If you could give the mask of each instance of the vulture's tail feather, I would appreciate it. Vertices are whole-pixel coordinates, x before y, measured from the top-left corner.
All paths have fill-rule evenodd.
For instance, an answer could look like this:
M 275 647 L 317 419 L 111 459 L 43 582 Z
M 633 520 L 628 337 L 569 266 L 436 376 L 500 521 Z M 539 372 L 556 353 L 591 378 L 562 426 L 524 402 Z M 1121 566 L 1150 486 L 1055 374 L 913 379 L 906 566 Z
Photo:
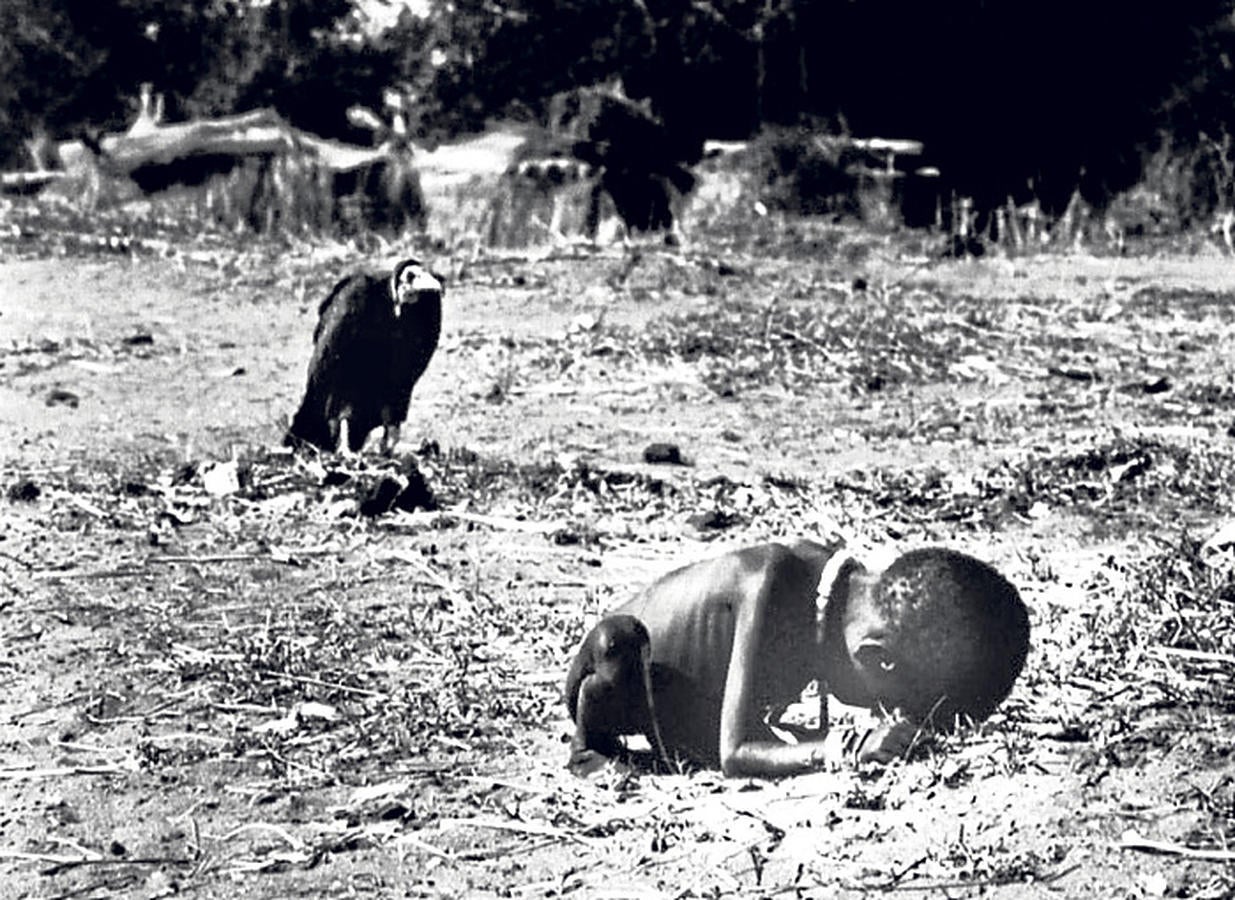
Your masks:
M 295 446 L 306 443 L 327 451 L 333 450 L 333 438 L 329 424 L 317 410 L 310 409 L 307 401 L 300 406 L 292 420 L 284 439 L 284 446 Z

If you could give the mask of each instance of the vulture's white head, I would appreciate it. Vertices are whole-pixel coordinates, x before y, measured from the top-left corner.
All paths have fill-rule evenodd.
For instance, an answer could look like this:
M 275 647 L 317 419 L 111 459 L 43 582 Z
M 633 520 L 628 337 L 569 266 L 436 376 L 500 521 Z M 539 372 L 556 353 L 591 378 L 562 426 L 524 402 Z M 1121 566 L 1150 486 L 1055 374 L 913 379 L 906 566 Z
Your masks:
M 441 280 L 436 277 L 417 259 L 408 259 L 396 264 L 391 279 L 391 294 L 396 318 L 400 316 L 406 306 L 410 308 L 422 300 L 432 297 L 440 301 L 444 291 Z

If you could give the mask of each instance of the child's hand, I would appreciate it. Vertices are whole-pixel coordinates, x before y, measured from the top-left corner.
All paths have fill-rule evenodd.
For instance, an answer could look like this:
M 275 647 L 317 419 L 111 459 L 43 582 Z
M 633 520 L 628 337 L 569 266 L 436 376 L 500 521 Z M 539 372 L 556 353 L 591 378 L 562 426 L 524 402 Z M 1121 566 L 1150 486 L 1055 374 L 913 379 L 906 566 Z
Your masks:
M 578 777 L 588 777 L 603 769 L 611 760 L 607 757 L 591 749 L 577 750 L 572 753 L 566 768 L 574 775 Z
M 896 759 L 905 757 L 918 740 L 921 726 L 897 713 L 885 718 L 876 726 L 863 734 L 855 735 L 854 748 L 856 760 L 859 764 L 871 763 L 885 765 Z

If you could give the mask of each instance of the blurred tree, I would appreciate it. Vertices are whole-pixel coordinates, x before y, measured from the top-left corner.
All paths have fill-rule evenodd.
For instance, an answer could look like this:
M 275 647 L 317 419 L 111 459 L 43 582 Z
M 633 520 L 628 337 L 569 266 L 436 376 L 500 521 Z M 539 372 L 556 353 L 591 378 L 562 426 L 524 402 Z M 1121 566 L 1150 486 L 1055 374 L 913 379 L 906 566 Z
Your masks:
M 133 117 L 141 83 L 152 82 L 167 98 L 169 116 L 182 115 L 181 104 L 209 75 L 217 63 L 216 49 L 222 45 L 238 5 L 230 0 L 199 2 L 184 0 L 6 0 L 0 7 L 0 152 L 11 158 L 22 137 L 42 131 L 61 138 L 83 130 L 122 129 Z
M 1076 189 L 1096 203 L 1139 178 L 1145 153 L 1172 133 L 1179 147 L 1222 146 L 1235 96 L 1231 20 L 1235 0 L 1181 0 L 1168 6 L 1101 0 L 944 0 L 926 5 L 918 0 L 430 0 L 414 12 L 407 8 L 385 32 L 366 28 L 354 0 L 5 0 L 0 3 L 0 153 L 12 164 L 22 138 L 42 130 L 62 138 L 84 127 L 119 129 L 131 119 L 139 84 L 147 80 L 167 96 L 168 118 L 218 114 L 271 105 L 300 126 L 322 134 L 359 138 L 342 113 L 354 102 L 376 107 L 384 88 L 395 85 L 409 101 L 414 134 L 435 138 L 475 128 L 494 115 L 540 116 L 554 93 L 621 75 L 630 97 L 645 98 L 686 147 L 706 137 L 747 137 L 765 123 L 842 122 L 855 134 L 919 138 L 956 189 L 987 207 L 1035 195 L 1049 211 L 1061 211 Z
M 484 56 L 487 45 L 508 17 L 522 21 L 522 14 L 486 0 L 451 0 L 447 2 L 432 2 L 422 14 L 414 13 L 405 7 L 394 26 L 383 33 L 375 42 L 378 52 L 390 55 L 394 62 L 395 83 L 403 92 L 408 102 L 413 135 L 432 143 L 452 134 L 479 129 L 492 114 L 508 113 L 523 91 L 532 92 L 531 79 L 525 76 L 516 77 L 513 93 L 503 92 L 501 99 L 490 97 L 486 86 L 481 84 L 477 64 Z
M 21 141 L 25 139 L 83 126 L 93 114 L 105 117 L 115 112 L 113 97 L 101 97 L 105 91 L 100 78 L 109 64 L 111 52 L 78 27 L 67 4 L 38 3 L 33 0 L 14 0 L 0 5 L 0 154 L 10 166 L 24 154 Z
M 269 4 L 246 9 L 243 16 L 234 16 L 227 36 L 232 58 L 243 67 L 239 73 L 235 68 L 216 68 L 194 96 L 202 111 L 216 113 L 267 106 L 275 108 L 297 126 L 321 135 L 358 138 L 343 113 L 353 103 L 375 104 L 393 77 L 394 63 L 390 57 L 377 54 L 362 36 L 348 33 L 342 26 L 353 10 L 351 0 L 273 0 Z M 212 90 L 211 103 L 225 102 L 226 108 L 208 109 L 206 100 Z
M 395 72 L 394 53 L 378 54 L 366 40 L 342 26 L 354 10 L 348 0 L 6 0 L 0 4 L 0 154 L 10 166 L 19 161 L 22 139 L 42 131 L 60 139 L 84 130 L 121 130 L 132 120 L 142 82 L 149 82 L 165 97 L 168 119 L 229 113 L 259 106 L 273 106 L 299 126 L 328 135 L 347 135 L 350 128 L 343 111 L 355 102 L 375 103 Z
M 440 127 L 475 127 L 487 117 L 503 112 L 532 117 L 543 113 L 546 100 L 559 91 L 600 82 L 621 71 L 624 60 L 646 58 L 652 49 L 654 25 L 642 0 L 516 0 L 505 4 L 483 0 L 460 0 L 433 4 L 427 21 L 403 23 L 415 37 L 405 43 L 404 73 L 411 81 L 427 57 L 433 70 L 421 79 L 429 107 L 427 114 Z M 426 58 L 425 45 L 432 45 Z

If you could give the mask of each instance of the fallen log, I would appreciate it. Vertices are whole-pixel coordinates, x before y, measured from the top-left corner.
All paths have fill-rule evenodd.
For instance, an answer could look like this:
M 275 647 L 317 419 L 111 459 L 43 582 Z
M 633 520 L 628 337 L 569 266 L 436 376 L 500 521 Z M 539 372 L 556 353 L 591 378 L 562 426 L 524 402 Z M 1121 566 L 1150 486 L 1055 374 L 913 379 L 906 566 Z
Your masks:
M 0 193 L 24 195 L 36 193 L 49 184 L 65 177 L 68 173 L 61 171 L 41 171 L 37 172 L 22 172 L 0 173 Z
M 293 129 L 275 111 L 263 109 L 235 116 L 166 125 L 154 125 L 135 133 L 104 135 L 98 143 L 111 171 L 128 173 L 140 167 L 171 163 L 196 155 L 223 155 L 248 156 L 288 151 L 295 148 L 296 139 Z
M 57 148 L 64 171 L 31 183 L 41 185 L 72 175 L 88 180 L 101 176 L 133 183 L 149 196 L 177 187 L 202 188 L 205 213 L 225 225 L 245 224 L 259 232 L 276 228 L 355 231 L 375 229 L 393 231 L 423 224 L 425 210 L 411 142 L 392 138 L 375 147 L 360 147 L 324 138 L 295 128 L 272 109 L 261 109 L 237 115 L 165 125 L 145 114 L 124 134 L 106 134 L 95 140 L 64 141 Z

